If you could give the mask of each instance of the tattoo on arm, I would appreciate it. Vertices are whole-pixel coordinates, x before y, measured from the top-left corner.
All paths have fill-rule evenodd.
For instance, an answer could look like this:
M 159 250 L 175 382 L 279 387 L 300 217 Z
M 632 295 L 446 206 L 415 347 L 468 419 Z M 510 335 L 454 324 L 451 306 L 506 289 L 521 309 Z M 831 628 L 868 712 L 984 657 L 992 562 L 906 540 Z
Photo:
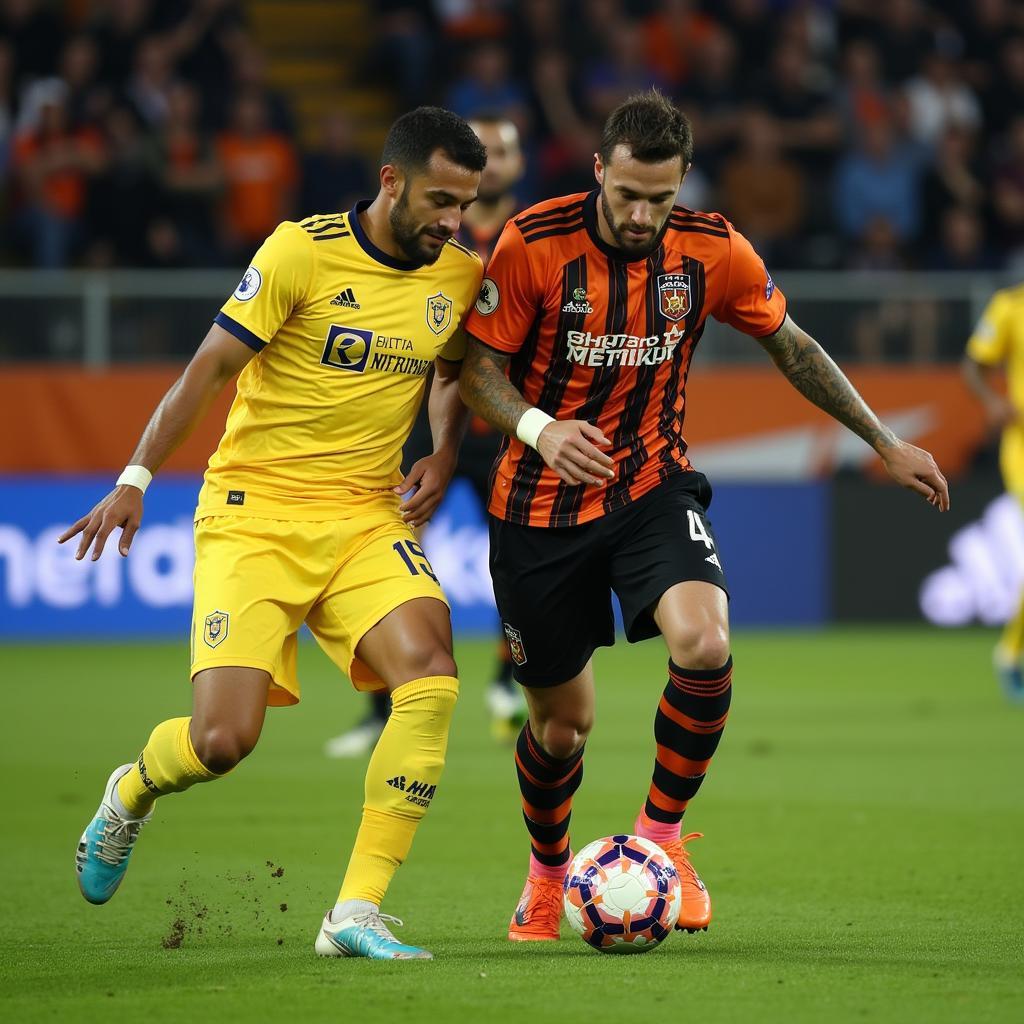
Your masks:
M 521 394 L 510 382 L 507 375 L 507 369 L 511 360 L 511 355 L 499 352 L 470 336 L 460 378 L 460 392 L 463 400 L 467 406 L 497 429 L 514 437 L 519 420 L 530 407 Z
M 891 446 L 897 442 L 897 438 L 889 428 L 882 424 L 839 367 L 816 341 L 793 322 L 787 315 L 780 329 L 774 334 L 759 340 L 780 370 L 800 393 L 863 439 L 875 449 Z

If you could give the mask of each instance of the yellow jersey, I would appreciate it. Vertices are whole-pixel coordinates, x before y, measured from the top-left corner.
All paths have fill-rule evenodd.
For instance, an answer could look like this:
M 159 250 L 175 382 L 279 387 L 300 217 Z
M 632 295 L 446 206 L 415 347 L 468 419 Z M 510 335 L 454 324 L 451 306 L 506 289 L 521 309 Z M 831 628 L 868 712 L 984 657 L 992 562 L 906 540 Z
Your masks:
M 988 366 L 1004 366 L 1006 374 L 1008 399 L 1018 411 L 1019 419 L 1004 429 L 1002 439 L 1000 461 L 1007 487 L 1011 492 L 1024 494 L 1024 393 L 1024 284 L 998 291 L 993 296 L 968 342 L 967 353 L 976 362 Z
M 210 460 L 195 517 L 229 514 L 286 520 L 332 519 L 388 492 L 401 478 L 401 453 L 421 403 L 427 371 L 437 355 L 456 362 L 464 356 L 465 342 L 459 323 L 479 292 L 483 268 L 478 255 L 451 239 L 432 266 L 396 259 L 375 246 L 360 224 L 358 214 L 370 201 L 361 201 L 352 211 L 282 223 L 260 248 L 236 289 L 214 321 L 257 353 L 241 373 L 223 437 Z

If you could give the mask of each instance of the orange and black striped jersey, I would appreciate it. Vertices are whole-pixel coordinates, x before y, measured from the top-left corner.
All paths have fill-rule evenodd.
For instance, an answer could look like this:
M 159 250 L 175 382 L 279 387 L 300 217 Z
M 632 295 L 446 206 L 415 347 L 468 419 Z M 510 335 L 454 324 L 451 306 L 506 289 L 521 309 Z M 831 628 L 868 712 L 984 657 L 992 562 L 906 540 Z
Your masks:
M 535 451 L 514 438 L 504 439 L 492 478 L 490 513 L 516 524 L 555 527 L 587 522 L 631 502 L 675 473 L 691 470 L 682 433 L 686 380 L 693 354 L 709 315 L 757 338 L 776 332 L 785 318 L 785 299 L 748 241 L 721 214 L 705 214 L 674 206 L 656 250 L 646 256 L 629 259 L 598 235 L 596 191 L 540 202 L 508 222 L 488 265 L 478 301 L 464 323 L 466 330 L 488 346 L 511 355 L 509 378 L 529 402 L 558 419 L 584 419 L 597 425 L 611 441 L 616 477 L 600 487 L 564 484 Z

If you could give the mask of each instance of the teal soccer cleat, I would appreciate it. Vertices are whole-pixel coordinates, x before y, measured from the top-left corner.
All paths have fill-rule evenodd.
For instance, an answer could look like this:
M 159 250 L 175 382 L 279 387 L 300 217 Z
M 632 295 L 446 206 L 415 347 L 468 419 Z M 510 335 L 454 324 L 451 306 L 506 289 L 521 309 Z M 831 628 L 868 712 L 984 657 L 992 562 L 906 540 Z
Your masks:
M 116 811 L 112 802 L 112 793 L 118 781 L 133 765 L 119 766 L 109 777 L 100 806 L 80 839 L 76 855 L 76 872 L 80 890 L 87 901 L 97 905 L 106 903 L 118 888 L 127 869 L 128 859 L 142 826 L 151 819 L 152 811 L 142 819 L 124 818 Z
M 429 951 L 399 942 L 386 926 L 385 921 L 402 927 L 403 921 L 389 915 L 382 915 L 375 909 L 367 912 L 353 915 L 338 923 L 332 922 L 330 911 L 325 917 L 315 943 L 315 951 L 319 956 L 346 957 L 363 957 L 379 960 L 433 960 L 433 955 Z

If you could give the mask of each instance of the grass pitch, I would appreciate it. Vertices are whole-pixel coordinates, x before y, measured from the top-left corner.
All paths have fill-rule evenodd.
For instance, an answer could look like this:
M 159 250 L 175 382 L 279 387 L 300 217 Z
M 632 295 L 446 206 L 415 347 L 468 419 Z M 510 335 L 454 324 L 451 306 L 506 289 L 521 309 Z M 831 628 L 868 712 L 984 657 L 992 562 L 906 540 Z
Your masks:
M 458 644 L 463 683 L 445 777 L 408 862 L 396 879 L 384 908 L 408 922 L 398 933 L 435 951 L 433 964 L 317 960 L 311 946 L 323 911 L 333 902 L 358 820 L 364 763 L 325 761 L 321 743 L 361 714 L 362 706 L 312 643 L 299 656 L 305 698 L 297 708 L 271 710 L 260 747 L 231 779 L 164 800 L 141 840 L 125 883 L 110 905 L 96 909 L 80 899 L 73 875 L 73 850 L 112 766 L 133 757 L 157 720 L 188 712 L 186 645 L 2 647 L 7 729 L 0 751 L 5 813 L 0 910 L 0 1016 L 7 1020 L 283 1021 L 321 1019 L 413 1021 L 568 1022 L 661 1016 L 700 1022 L 795 1021 L 1022 1021 L 1024 1012 L 1024 709 L 1005 705 L 989 675 L 991 634 L 895 630 L 736 635 L 733 715 L 706 785 L 685 823 L 708 834 L 692 850 L 715 901 L 715 920 L 706 935 L 673 935 L 660 949 L 641 957 L 601 957 L 565 930 L 559 944 L 512 945 L 503 936 L 523 880 L 527 849 L 510 751 L 491 740 L 481 698 L 493 644 L 481 641 Z M 574 845 L 630 827 L 647 787 L 653 753 L 652 718 L 665 673 L 660 645 L 619 646 L 598 656 L 598 717 L 573 818 Z

